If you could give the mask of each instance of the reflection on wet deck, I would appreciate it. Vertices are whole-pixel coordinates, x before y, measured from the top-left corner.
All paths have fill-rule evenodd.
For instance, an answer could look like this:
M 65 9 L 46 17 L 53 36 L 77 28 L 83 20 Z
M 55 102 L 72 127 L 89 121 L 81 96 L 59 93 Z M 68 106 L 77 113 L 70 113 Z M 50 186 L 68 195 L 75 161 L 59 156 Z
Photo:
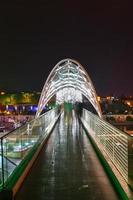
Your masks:
M 87 200 L 101 199 L 104 200 L 115 200 L 119 199 L 96 155 L 95 151 L 94 151 L 90 142 L 78 120 L 74 112 L 69 117 L 62 115 L 59 122 L 56 126 L 48 142 L 46 147 L 43 148 L 39 156 L 30 173 L 24 182 L 20 190 L 16 196 L 15 200 L 30 200 L 28 199 L 37 200 L 82 200 L 80 199 Z

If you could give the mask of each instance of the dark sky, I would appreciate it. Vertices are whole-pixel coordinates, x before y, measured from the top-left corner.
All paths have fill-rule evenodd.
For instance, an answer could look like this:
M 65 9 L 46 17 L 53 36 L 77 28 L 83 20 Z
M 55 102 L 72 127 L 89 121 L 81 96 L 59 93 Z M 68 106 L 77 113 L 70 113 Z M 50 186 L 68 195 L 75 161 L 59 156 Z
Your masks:
M 60 1 L 39 0 L 32 2 L 17 0 L 16 3 L 0 3 L 0 74 L 0 90 L 4 89 L 11 91 L 41 91 L 44 83 L 48 75 L 56 63 L 65 58 L 73 58 L 79 61 L 84 66 L 91 78 L 98 94 L 103 96 L 110 94 L 119 95 L 124 94 L 129 95 L 133 95 L 133 15 L 132 6 L 128 0 L 100 1 L 101 0 L 86 1 L 88 2 L 72 0 Z

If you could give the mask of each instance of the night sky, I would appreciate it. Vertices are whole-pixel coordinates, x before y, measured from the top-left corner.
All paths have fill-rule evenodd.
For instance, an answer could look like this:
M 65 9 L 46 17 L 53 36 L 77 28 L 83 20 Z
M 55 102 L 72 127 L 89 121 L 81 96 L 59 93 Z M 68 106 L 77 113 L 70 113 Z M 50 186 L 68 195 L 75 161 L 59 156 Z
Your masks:
M 16 3 L 0 3 L 0 74 L 0 90 L 15 91 L 41 91 L 44 83 L 50 72 L 56 63 L 65 58 L 71 58 L 75 59 L 81 63 L 87 71 L 91 78 L 98 94 L 102 96 L 107 95 L 123 95 L 133 95 L 133 15 L 132 6 L 128 0 L 92 1 L 87 2 L 72 0 L 53 2 L 49 0 L 40 0 L 32 2 L 18 0 Z

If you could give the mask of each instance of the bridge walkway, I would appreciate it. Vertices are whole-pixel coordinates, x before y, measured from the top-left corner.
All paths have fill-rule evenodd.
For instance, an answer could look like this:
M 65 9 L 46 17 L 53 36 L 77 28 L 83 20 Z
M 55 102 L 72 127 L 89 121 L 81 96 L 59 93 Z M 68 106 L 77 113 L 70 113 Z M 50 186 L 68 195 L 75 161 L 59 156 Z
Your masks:
M 71 118 L 62 115 L 59 122 L 54 129 L 48 141 L 47 145 L 43 148 L 31 170 L 29 174 L 25 180 L 21 188 L 16 195 L 15 200 L 82 200 L 118 200 L 119 198 L 116 193 L 99 160 L 91 144 L 82 127 L 79 123 L 74 113 L 73 113 Z

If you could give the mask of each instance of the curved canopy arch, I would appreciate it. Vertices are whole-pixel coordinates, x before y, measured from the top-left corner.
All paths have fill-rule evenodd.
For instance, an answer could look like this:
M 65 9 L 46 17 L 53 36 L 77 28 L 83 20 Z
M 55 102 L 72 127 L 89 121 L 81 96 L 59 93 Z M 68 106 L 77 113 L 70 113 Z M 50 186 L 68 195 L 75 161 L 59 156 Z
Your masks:
M 56 95 L 57 99 L 61 99 L 60 96 L 64 99 L 64 97 L 73 100 L 81 99 L 81 96 L 84 95 L 89 101 L 95 109 L 100 117 L 102 117 L 102 114 L 100 106 L 98 101 L 97 100 L 97 95 L 95 89 L 91 80 L 89 76 L 86 71 L 81 64 L 74 60 L 70 59 L 66 59 L 62 60 L 58 63 L 56 65 L 52 70 L 47 79 L 42 91 L 38 106 L 38 110 L 36 114 L 37 118 L 41 113 L 44 107 L 53 96 Z

